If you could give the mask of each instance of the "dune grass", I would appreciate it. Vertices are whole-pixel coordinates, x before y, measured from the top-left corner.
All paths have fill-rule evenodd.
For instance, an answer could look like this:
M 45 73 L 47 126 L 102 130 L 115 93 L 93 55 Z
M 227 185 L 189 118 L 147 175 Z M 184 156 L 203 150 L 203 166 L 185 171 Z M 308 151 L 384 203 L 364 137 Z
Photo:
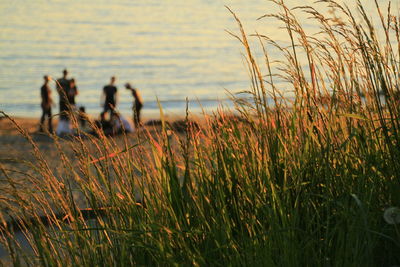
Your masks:
M 291 45 L 286 48 L 263 34 L 247 35 L 236 15 L 232 13 L 239 25 L 239 34 L 235 36 L 242 42 L 251 79 L 249 93 L 253 98 L 249 102 L 235 97 L 237 116 L 222 108 L 213 115 L 204 115 L 202 127 L 194 127 L 187 118 L 186 134 L 176 134 L 164 123 L 158 135 L 143 132 L 116 140 L 107 138 L 79 137 L 67 141 L 54 138 L 65 173 L 61 176 L 49 167 L 37 146 L 31 141 L 37 161 L 33 167 L 37 175 L 27 176 L 24 185 L 13 182 L 12 173 L 0 166 L 9 186 L 2 193 L 1 242 L 8 251 L 13 265 L 27 264 L 33 266 L 128 266 L 132 265 L 257 266 L 391 266 L 400 264 L 400 223 L 385 220 L 384 213 L 389 207 L 400 207 L 400 149 L 399 118 L 400 18 L 377 6 L 379 25 L 375 27 L 360 2 L 356 11 L 332 1 L 322 0 L 313 7 L 287 8 L 281 1 L 272 1 L 280 7 L 281 13 L 264 16 L 260 19 L 274 18 L 282 22 Z M 296 12 L 305 12 L 320 28 L 318 35 L 308 35 L 296 18 Z M 29 240 L 32 250 L 22 249 L 14 238 L 13 229 L 7 224 L 12 218 Z M 256 58 L 248 38 L 258 39 L 263 58 Z M 89 221 L 76 201 L 78 195 L 94 215 Z M 319 5 L 332 6 L 333 13 L 323 15 L 316 10 Z M 66 142 L 74 152 L 70 159 L 62 149 Z M 268 55 L 271 46 L 280 51 L 280 55 Z M 284 92 L 293 91 L 293 97 L 284 97 Z M 276 84 L 284 79 L 284 91 Z

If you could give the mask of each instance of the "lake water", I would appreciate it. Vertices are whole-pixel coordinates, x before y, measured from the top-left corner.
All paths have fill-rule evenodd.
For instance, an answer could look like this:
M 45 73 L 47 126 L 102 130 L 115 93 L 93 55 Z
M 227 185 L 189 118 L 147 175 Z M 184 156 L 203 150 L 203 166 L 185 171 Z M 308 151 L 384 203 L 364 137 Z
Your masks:
M 68 0 L 0 0 L 0 109 L 17 116 L 39 117 L 40 113 L 40 89 L 43 75 L 47 74 L 55 78 L 59 78 L 63 69 L 68 68 L 71 77 L 76 78 L 79 92 L 77 99 L 78 105 L 84 105 L 90 114 L 98 114 L 100 110 L 100 97 L 102 89 L 112 75 L 116 75 L 119 92 L 119 108 L 123 113 L 131 114 L 132 97 L 122 85 L 128 81 L 139 89 L 145 102 L 144 115 L 151 116 L 158 113 L 157 98 L 161 101 L 163 108 L 171 115 L 184 113 L 186 96 L 190 101 L 190 109 L 195 112 L 200 110 L 199 101 L 206 110 L 215 109 L 219 101 L 227 98 L 226 90 L 236 92 L 248 89 L 250 83 L 241 54 L 243 50 L 239 42 L 224 30 L 229 30 L 238 34 L 237 26 L 232 16 L 224 6 L 228 6 L 238 14 L 248 32 L 253 33 L 257 30 L 278 39 L 283 37 L 278 30 L 279 24 L 270 20 L 255 20 L 260 16 L 277 10 L 272 3 L 265 0 L 165 0 L 161 1 L 149 0 L 98 0 L 94 1 Z M 53 89 L 53 99 L 58 102 L 58 94 Z M 300 4 L 312 4 L 312 0 L 305 0 Z M 292 5 L 301 3 L 293 0 L 287 2 Z M 305 22 L 306 27 L 314 27 Z

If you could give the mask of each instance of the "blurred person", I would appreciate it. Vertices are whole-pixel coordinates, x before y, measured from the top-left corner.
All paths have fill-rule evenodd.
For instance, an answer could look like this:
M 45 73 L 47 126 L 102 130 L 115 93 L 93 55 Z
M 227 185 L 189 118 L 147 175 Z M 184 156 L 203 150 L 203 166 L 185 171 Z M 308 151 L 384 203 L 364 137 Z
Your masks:
M 49 86 L 49 83 L 51 79 L 51 77 L 47 75 L 46 75 L 42 78 L 44 79 L 44 83 L 42 87 L 41 88 L 41 102 L 42 114 L 40 122 L 40 131 L 44 131 L 43 126 L 47 115 L 48 121 L 48 130 L 51 134 L 53 132 L 52 123 L 52 115 L 51 108 L 53 104 L 53 101 L 51 95 L 51 90 Z
M 68 99 L 70 88 L 70 80 L 66 77 L 68 77 L 68 73 L 67 69 L 63 69 L 63 77 L 56 80 L 56 89 L 59 95 L 59 104 L 60 120 L 68 120 Z
M 89 133 L 95 136 L 99 137 L 99 131 L 102 131 L 105 136 L 111 136 L 113 133 L 113 125 L 111 124 L 111 120 L 107 120 L 105 116 L 106 113 L 103 113 L 103 111 L 100 115 L 100 120 L 96 120 L 95 119 L 94 124 L 97 128 L 92 128 L 92 131 Z
M 75 98 L 78 94 L 78 90 L 76 85 L 76 81 L 73 77 L 69 82 L 69 87 L 68 96 L 67 94 L 69 104 L 74 107 L 76 106 L 76 103 Z
M 143 101 L 137 89 L 133 87 L 128 83 L 125 84 L 126 89 L 131 91 L 134 99 L 133 108 L 132 106 L 133 114 L 133 121 L 136 129 L 140 127 L 141 125 L 141 118 L 140 116 L 141 110 L 143 106 Z
M 115 85 L 116 78 L 117 77 L 113 76 L 110 79 L 110 84 L 107 85 L 103 87 L 103 91 L 101 99 L 101 103 L 103 103 L 103 111 L 101 115 L 102 117 L 108 112 L 110 113 L 110 117 L 114 111 L 117 101 L 117 88 Z
M 133 129 L 130 122 L 124 117 L 120 113 L 114 112 L 112 115 L 111 119 L 111 123 L 113 128 L 113 134 L 116 135 L 124 133 L 132 133 L 133 131 Z

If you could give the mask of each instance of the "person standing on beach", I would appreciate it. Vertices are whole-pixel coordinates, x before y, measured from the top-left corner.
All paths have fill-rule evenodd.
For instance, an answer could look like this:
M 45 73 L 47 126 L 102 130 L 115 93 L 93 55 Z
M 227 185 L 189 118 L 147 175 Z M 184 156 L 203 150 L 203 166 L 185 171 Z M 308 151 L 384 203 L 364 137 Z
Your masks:
M 56 88 L 59 95 L 59 104 L 60 120 L 68 120 L 68 113 L 67 115 L 68 109 L 68 99 L 70 88 L 70 81 L 67 77 L 68 73 L 67 69 L 63 69 L 63 77 L 56 80 Z
M 48 130 L 51 134 L 53 132 L 52 123 L 52 118 L 51 107 L 53 103 L 51 96 L 51 91 L 49 86 L 49 82 L 51 79 L 51 77 L 46 75 L 42 78 L 44 78 L 44 83 L 42 87 L 41 88 L 41 102 L 42 114 L 40 122 L 40 131 L 43 131 L 43 125 L 45 121 L 46 115 L 48 118 Z
M 116 88 L 115 83 L 116 79 L 113 75 L 110 80 L 110 84 L 105 86 L 104 85 L 101 101 L 103 103 L 103 111 L 100 116 L 104 116 L 107 112 L 113 113 L 117 102 L 117 86 Z M 111 114 L 110 117 L 111 119 Z
M 139 128 L 141 124 L 141 120 L 140 116 L 141 110 L 143 106 L 143 102 L 138 90 L 130 85 L 131 84 L 127 83 L 125 85 L 126 89 L 131 91 L 134 99 L 134 103 L 132 108 L 133 110 L 133 119 L 136 130 L 137 129 Z
M 78 96 L 78 90 L 76 84 L 76 82 L 74 78 L 72 78 L 69 83 L 70 84 L 68 94 L 68 100 L 70 105 L 74 107 L 76 106 L 75 97 L 77 94 Z

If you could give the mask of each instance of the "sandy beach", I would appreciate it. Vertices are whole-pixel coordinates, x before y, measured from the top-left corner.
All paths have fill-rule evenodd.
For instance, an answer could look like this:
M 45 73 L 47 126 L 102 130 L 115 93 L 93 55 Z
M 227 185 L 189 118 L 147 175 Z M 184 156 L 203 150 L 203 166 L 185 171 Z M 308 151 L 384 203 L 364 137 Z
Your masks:
M 140 153 L 151 153 L 150 139 L 157 140 L 160 136 L 160 119 L 143 119 L 144 126 L 130 134 L 107 137 L 105 141 L 93 136 L 78 140 L 72 137 L 60 138 L 55 135 L 51 136 L 47 133 L 39 132 L 39 119 L 31 118 L 14 117 L 10 119 L 3 117 L 0 121 L 0 192 L 3 198 L 0 202 L 0 209 L 4 212 L 6 221 L 16 223 L 7 214 L 12 208 L 15 196 L 13 192 L 17 190 L 19 195 L 31 200 L 32 195 L 42 192 L 42 187 L 47 187 L 48 179 L 48 174 L 71 186 L 74 201 L 81 210 L 86 209 L 90 206 L 82 192 L 76 188 L 74 175 L 82 176 L 82 159 L 79 155 L 80 145 L 84 146 L 87 152 L 85 156 L 88 160 L 98 159 L 107 165 L 112 164 L 107 160 L 103 160 L 107 155 L 118 154 L 128 147 L 134 147 L 138 142 L 145 145 L 128 150 L 135 157 Z M 183 118 L 175 116 L 165 118 L 177 134 L 170 142 L 175 149 L 179 147 L 180 129 L 173 128 L 174 122 L 179 124 Z M 112 171 L 109 177 L 112 181 L 117 174 Z M 142 196 L 134 194 L 137 201 L 141 202 Z M 54 120 L 52 126 L 56 129 L 58 121 Z M 101 146 L 107 142 L 107 149 Z M 4 253 L 0 250 L 0 259 Z M 94 166 L 89 164 L 95 170 Z M 49 171 L 42 171 L 48 169 Z
M 19 130 L 16 126 L 10 119 L 2 117 L 0 120 L 0 167 L 3 169 L 0 173 L 0 191 L 7 192 L 10 188 L 9 178 L 16 182 L 19 189 L 30 188 L 26 181 L 29 176 L 36 176 L 39 174 L 35 168 L 38 163 L 38 155 L 35 154 L 34 147 L 29 139 L 20 132 L 21 130 L 28 134 L 40 153 L 40 157 L 42 157 L 51 170 L 58 176 L 63 176 L 67 170 L 64 165 L 63 156 L 67 157 L 74 166 L 78 166 L 77 157 L 74 151 L 73 146 L 74 141 L 70 139 L 60 139 L 56 142 L 55 137 L 38 131 L 39 127 L 39 119 L 16 117 L 12 118 L 17 125 L 21 128 Z M 159 125 L 154 126 L 148 125 L 141 128 L 140 130 L 128 135 L 126 139 L 124 135 L 107 138 L 115 145 L 112 152 L 116 152 L 124 149 L 127 142 L 130 145 L 137 143 L 140 138 L 146 138 L 140 134 L 144 132 L 157 136 L 159 128 L 160 129 Z M 182 117 L 166 117 L 168 122 L 180 121 Z M 146 119 L 142 120 L 145 124 L 151 122 L 159 122 L 158 119 Z M 89 139 L 86 143 L 89 147 L 94 147 Z M 94 148 L 92 157 L 99 157 Z M 57 125 L 57 120 L 52 121 L 55 129 Z
M 21 177 L 21 175 L 16 172 L 30 173 L 33 171 L 23 162 L 34 162 L 35 158 L 33 154 L 32 146 L 27 139 L 27 138 L 22 135 L 12 121 L 6 118 L 2 118 L 0 121 L 0 163 L 7 173 L 12 177 Z M 55 148 L 51 138 L 43 134 L 38 133 L 39 123 L 38 119 L 30 118 L 13 118 L 18 125 L 25 131 L 32 136 L 38 147 L 54 166 L 58 164 L 54 159 L 54 150 Z M 3 171 L 0 175 L 2 180 L 6 177 Z
M 12 121 L 5 117 L 0 117 L 0 163 L 2 168 L 14 179 L 20 178 L 34 173 L 33 166 L 37 164 L 37 155 L 35 155 L 31 141 L 33 141 L 38 150 L 51 169 L 61 174 L 63 171 L 61 167 L 62 165 L 60 152 L 65 153 L 66 157 L 73 162 L 77 160 L 73 150 L 74 142 L 69 139 L 58 138 L 55 136 L 49 136 L 48 133 L 39 132 L 39 118 L 34 118 L 12 117 Z M 123 134 L 108 138 L 111 143 L 115 144 L 113 153 L 124 149 L 126 142 L 131 145 L 136 143 L 140 140 L 146 140 L 149 134 L 157 138 L 160 132 L 161 126 L 161 122 L 159 118 L 143 118 L 142 122 L 144 126 L 125 137 Z M 182 132 L 184 127 L 184 116 L 165 116 L 165 120 L 176 133 Z M 191 120 L 201 124 L 204 123 L 204 119 L 194 116 L 190 116 Z M 0 172 L 0 181 L 6 178 L 4 172 Z M 53 128 L 56 129 L 58 121 L 54 118 L 53 123 Z M 85 142 L 89 147 L 93 145 L 92 141 Z M 21 131 L 25 132 L 30 138 L 23 135 Z M 128 119 L 132 125 L 132 120 Z M 55 137 L 59 142 L 55 142 Z M 87 126 L 86 131 L 89 131 Z
M 9 159 L 22 159 L 26 160 L 33 159 L 29 156 L 32 151 L 32 146 L 25 136 L 23 136 L 16 126 L 10 119 L 1 116 L 0 121 L 0 162 L 4 164 L 4 162 L 9 162 Z M 45 156 L 49 156 L 50 162 L 53 157 L 51 157 L 53 150 L 57 150 L 55 147 L 51 137 L 44 133 L 39 132 L 39 118 L 12 117 L 16 124 L 24 131 L 32 137 L 32 139 Z M 181 120 L 184 117 L 173 116 L 175 117 L 166 117 L 166 120 L 170 122 Z M 144 126 L 142 130 L 154 131 L 156 129 L 151 126 Z M 151 121 L 156 121 L 159 119 L 144 118 L 143 121 L 145 124 Z M 58 120 L 57 119 L 53 120 L 54 130 L 57 126 Z M 117 140 L 120 137 L 116 137 Z

